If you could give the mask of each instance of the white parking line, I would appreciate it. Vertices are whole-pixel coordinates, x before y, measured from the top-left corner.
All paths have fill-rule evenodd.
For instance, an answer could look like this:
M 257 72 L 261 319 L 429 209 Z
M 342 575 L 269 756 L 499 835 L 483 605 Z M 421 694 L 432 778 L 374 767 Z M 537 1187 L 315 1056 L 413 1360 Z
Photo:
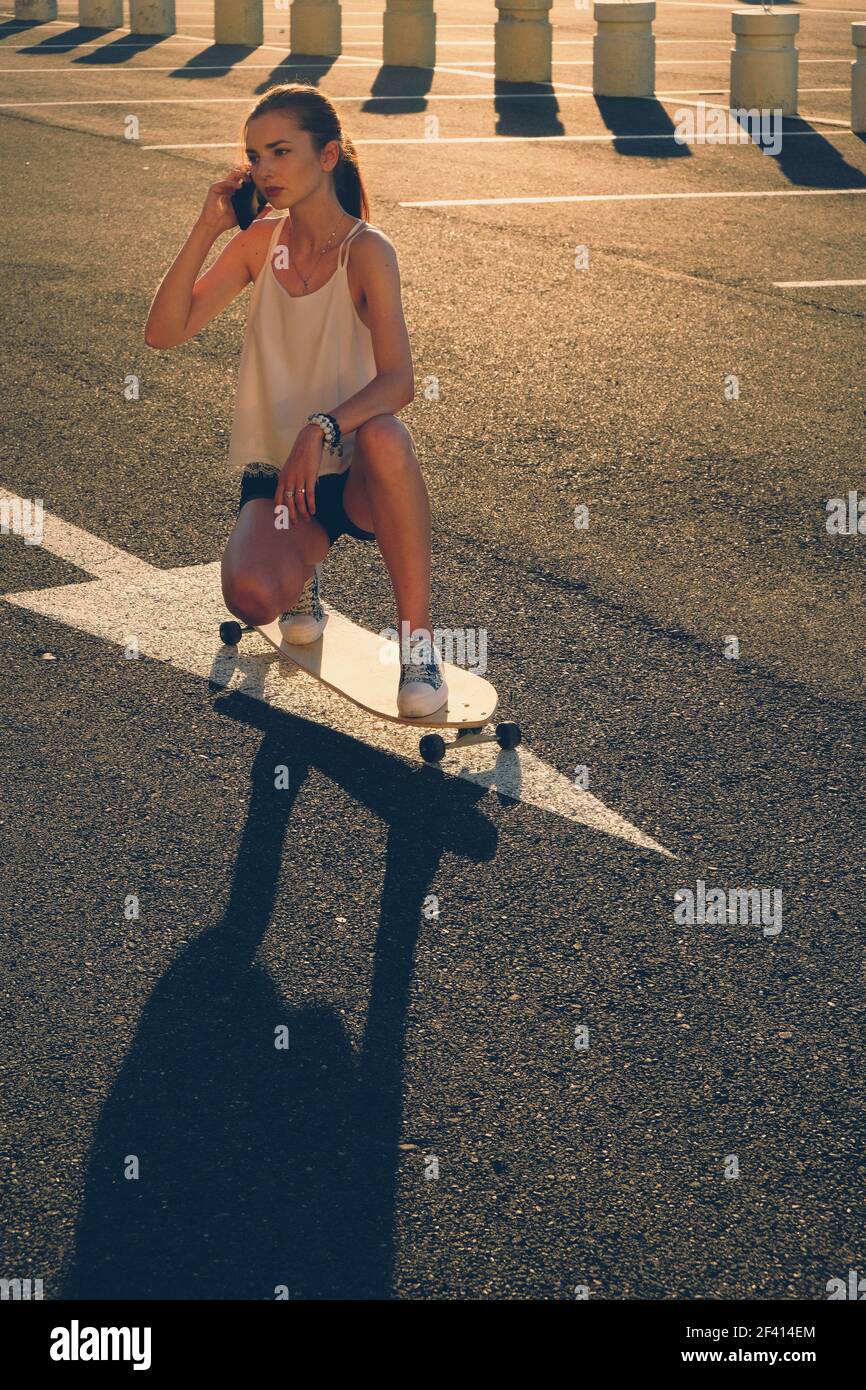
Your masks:
M 812 9 L 795 5 L 785 5 L 784 14 L 798 13 L 813 19 L 824 15 L 861 15 L 866 14 L 866 10 L 856 9 Z M 727 3 L 708 3 L 708 0 L 656 0 L 659 6 L 695 9 L 709 9 L 722 10 L 731 13 L 731 5 Z
M 756 198 L 763 197 L 854 196 L 866 194 L 866 188 L 844 189 L 796 189 L 740 191 L 565 195 L 534 195 L 505 197 L 400 201 L 397 206 L 408 207 L 447 207 L 493 205 L 604 202 L 651 201 L 689 199 Z
M 353 143 L 356 147 L 384 145 L 450 145 L 462 143 L 476 145 L 483 143 L 498 145 L 532 142 L 539 143 L 556 142 L 605 143 L 632 141 L 677 141 L 676 133 L 642 134 L 624 134 L 604 133 L 600 134 L 503 136 L 463 136 L 430 138 L 420 137 L 388 137 L 354 138 Z M 140 145 L 142 151 L 156 151 L 202 149 L 236 149 L 236 142 L 205 142 Z M 753 142 L 744 128 L 740 128 L 741 137 L 729 141 L 680 137 L 679 144 L 691 147 L 710 147 L 723 144 L 727 148 L 744 148 L 751 144 L 759 145 L 757 141 Z M 856 134 L 849 128 L 831 131 L 803 130 L 787 132 L 784 138 L 810 137 L 824 140 Z
M 790 282 L 772 282 L 775 287 L 789 288 L 851 286 L 861 286 L 866 285 L 866 279 L 856 279 L 852 280 L 825 280 Z
M 683 68 L 692 67 L 727 66 L 727 59 L 723 57 L 697 60 L 681 60 L 677 59 L 663 60 L 656 60 L 654 68 L 667 67 Z M 803 66 L 809 64 L 850 64 L 852 60 L 849 56 L 837 58 L 804 58 L 798 54 L 798 65 Z M 578 66 L 593 67 L 593 59 L 577 60 L 553 60 L 553 67 Z
M 39 54 L 52 50 L 52 46 L 60 53 L 67 53 L 74 50 L 89 48 L 97 49 L 105 47 L 113 52 L 120 48 L 136 48 L 145 53 L 150 50 L 140 40 L 127 43 L 120 41 L 112 41 L 110 37 L 103 40 L 74 40 L 67 42 L 60 40 L 53 44 L 39 43 Z M 684 39 L 660 38 L 656 39 L 656 48 L 663 46 L 676 46 L 685 44 L 693 46 L 724 46 L 729 50 L 731 46 L 731 39 L 689 38 Z M 569 46 L 593 47 L 593 39 L 569 41 Z M 189 36 L 189 41 L 203 45 L 208 36 Z M 9 50 L 19 52 L 25 55 L 31 52 L 33 47 L 14 49 Z M 277 48 L 284 52 L 285 46 L 263 44 L 256 47 Z M 175 39 L 183 35 L 162 35 L 162 39 Z M 246 62 L 243 60 L 231 66 L 247 66 Z M 310 63 L 309 66 L 320 66 L 320 63 Z M 567 63 L 575 60 L 560 60 Z M 127 29 L 119 32 L 132 32 Z
M 673 91 L 654 92 L 654 99 L 674 99 L 684 95 L 711 96 L 726 96 L 730 90 L 726 87 L 716 89 L 680 89 Z M 798 95 L 805 93 L 821 93 L 850 92 L 850 85 L 828 87 L 806 87 L 798 86 Z
M 16 102 L 0 102 L 0 108 L 43 107 L 51 106 L 124 105 L 133 100 L 138 105 L 154 105 L 158 104 L 186 106 L 221 104 L 249 105 L 252 99 L 249 94 L 244 96 L 189 98 L 175 96 L 163 98 L 144 98 L 136 96 L 84 99 L 64 99 Z M 352 103 L 357 104 L 384 101 L 406 102 L 406 95 L 378 96 L 367 93 L 355 96 L 328 96 L 335 103 Z M 476 94 L 428 94 L 424 101 L 439 100 L 444 101 L 481 100 L 489 103 L 493 99 L 491 92 Z M 508 100 L 538 100 L 539 94 L 516 94 Z M 568 91 L 554 94 L 563 97 L 592 95 L 581 91 Z M 544 93 L 544 99 L 548 99 L 554 93 Z
M 149 98 L 134 96 L 107 98 L 35 100 L 27 101 L 0 101 L 0 109 L 26 109 L 35 108 L 125 105 L 133 101 L 137 106 L 154 105 L 194 106 L 216 104 L 250 105 L 251 95 L 235 97 L 209 97 L 193 98 L 173 96 L 164 98 Z M 728 89 L 709 91 L 702 89 L 688 89 L 681 91 L 656 92 L 653 98 L 660 102 L 673 102 L 689 96 L 725 96 Z M 593 97 L 592 91 L 556 90 L 538 94 L 515 94 L 507 99 L 548 100 L 552 97 Z M 406 96 L 380 97 L 369 94 L 359 96 L 343 97 L 329 97 L 335 103 L 366 103 L 383 100 L 406 101 Z M 473 96 L 458 94 L 438 95 L 431 93 L 425 96 L 425 102 L 440 100 L 502 100 L 490 93 Z M 800 94 L 848 92 L 849 87 L 800 87 Z M 541 139 L 554 137 L 530 136 L 519 138 Z M 420 143 L 437 143 L 434 139 Z M 500 140 L 506 137 L 490 137 Z M 178 144 L 173 148 L 184 148 Z M 363 142 L 355 139 L 354 144 Z

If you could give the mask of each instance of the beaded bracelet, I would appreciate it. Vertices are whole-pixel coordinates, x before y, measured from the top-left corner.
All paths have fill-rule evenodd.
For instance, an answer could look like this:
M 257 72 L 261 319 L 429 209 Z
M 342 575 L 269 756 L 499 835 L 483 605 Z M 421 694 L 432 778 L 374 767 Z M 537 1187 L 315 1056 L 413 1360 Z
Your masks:
M 307 417 L 308 422 L 315 423 L 322 429 L 325 442 L 331 454 L 343 455 L 340 426 L 334 416 L 323 412 L 316 412 Z

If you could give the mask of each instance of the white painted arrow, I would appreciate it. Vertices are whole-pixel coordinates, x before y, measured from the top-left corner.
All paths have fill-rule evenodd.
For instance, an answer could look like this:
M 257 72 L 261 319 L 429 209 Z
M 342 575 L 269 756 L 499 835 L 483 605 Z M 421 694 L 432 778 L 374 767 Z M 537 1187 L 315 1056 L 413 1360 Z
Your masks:
M 336 695 L 311 676 L 284 660 L 256 633 L 246 634 L 238 651 L 221 645 L 217 628 L 227 615 L 221 592 L 218 562 L 163 571 L 44 511 L 42 548 L 93 576 L 95 580 L 3 596 L 5 600 L 126 648 L 133 637 L 141 655 L 166 662 L 227 689 L 232 689 L 411 761 L 417 761 L 418 733 L 410 727 L 378 719 Z M 489 744 L 468 747 L 440 768 L 447 775 L 459 775 L 496 790 L 501 795 L 673 859 L 669 851 L 587 791 L 578 787 L 523 745 L 508 751 Z M 23 502 L 17 495 L 0 488 L 0 501 Z

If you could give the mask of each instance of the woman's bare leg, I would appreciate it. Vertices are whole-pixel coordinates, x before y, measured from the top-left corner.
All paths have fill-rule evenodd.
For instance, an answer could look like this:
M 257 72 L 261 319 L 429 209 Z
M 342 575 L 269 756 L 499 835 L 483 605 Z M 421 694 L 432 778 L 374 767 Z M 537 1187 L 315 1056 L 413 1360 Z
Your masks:
M 255 498 L 245 504 L 239 514 L 222 558 L 221 573 L 223 595 L 228 609 L 246 623 L 259 625 L 270 622 L 294 606 L 306 581 L 330 549 L 330 541 L 323 527 L 313 518 L 288 530 L 276 529 L 273 499 Z
M 430 563 L 431 531 L 429 498 L 410 432 L 403 422 L 393 415 L 378 415 L 357 429 L 352 464 L 343 496 L 346 513 L 357 526 L 374 533 L 393 584 L 398 618 L 398 633 L 403 634 L 402 621 L 408 622 L 408 633 L 421 629 L 432 642 L 430 618 Z

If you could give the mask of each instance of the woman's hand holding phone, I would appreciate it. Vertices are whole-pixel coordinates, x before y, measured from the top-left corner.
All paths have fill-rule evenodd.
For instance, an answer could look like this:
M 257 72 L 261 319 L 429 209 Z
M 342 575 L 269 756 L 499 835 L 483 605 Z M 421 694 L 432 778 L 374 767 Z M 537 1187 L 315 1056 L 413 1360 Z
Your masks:
M 251 185 L 249 192 L 256 201 L 259 211 L 254 216 L 260 215 L 270 206 L 252 186 L 252 181 L 243 169 L 233 167 L 227 177 L 212 184 L 209 189 L 198 222 L 204 226 L 216 237 L 236 226 L 249 225 L 249 221 L 256 220 L 252 215 L 244 225 L 240 220 L 234 200 L 243 193 L 246 202 L 245 184 Z

